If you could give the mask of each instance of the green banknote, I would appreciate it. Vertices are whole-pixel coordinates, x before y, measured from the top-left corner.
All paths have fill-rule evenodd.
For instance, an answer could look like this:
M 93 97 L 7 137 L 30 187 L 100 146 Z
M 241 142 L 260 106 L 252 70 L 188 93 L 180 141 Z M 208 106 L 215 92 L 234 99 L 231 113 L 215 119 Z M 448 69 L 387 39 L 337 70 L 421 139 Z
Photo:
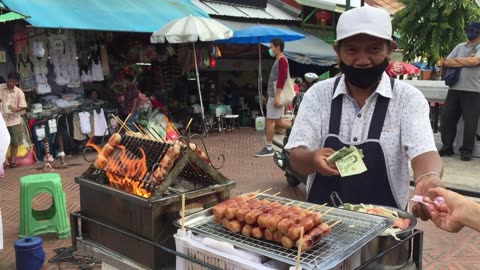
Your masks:
M 368 170 L 367 169 L 363 161 L 362 156 L 363 158 L 363 153 L 360 153 L 357 148 L 354 151 L 348 154 L 335 162 L 335 164 L 342 178 L 343 177 L 354 175 L 356 175 L 364 172 Z
M 351 153 L 357 150 L 359 150 L 354 146 L 350 146 L 348 147 L 344 147 L 337 151 L 333 154 L 327 158 L 327 162 L 333 164 L 337 161 L 341 159 Z

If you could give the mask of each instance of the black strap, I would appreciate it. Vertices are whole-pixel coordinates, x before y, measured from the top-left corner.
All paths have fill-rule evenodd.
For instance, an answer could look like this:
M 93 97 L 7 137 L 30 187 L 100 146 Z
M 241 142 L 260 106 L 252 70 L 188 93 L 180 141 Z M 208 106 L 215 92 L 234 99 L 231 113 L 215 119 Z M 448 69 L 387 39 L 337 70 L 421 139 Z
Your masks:
M 388 107 L 390 99 L 380 95 L 378 95 L 377 100 L 372 118 L 370 124 L 369 132 L 368 135 L 368 139 L 380 139 L 381 134 L 388 109 Z M 393 92 L 395 80 L 396 79 L 390 78 L 391 87 L 392 91 Z
M 344 96 L 340 95 L 338 96 L 332 100 L 330 117 L 329 128 L 329 132 L 327 133 L 339 135 L 340 124 L 341 120 L 342 108 L 342 101 L 343 97 Z M 333 90 L 333 94 L 331 95 L 334 95 L 337 87 L 340 81 L 341 77 L 337 77 L 335 80 Z
M 368 135 L 368 139 L 379 139 L 382 131 L 390 99 L 382 96 L 378 94 L 377 100 L 374 111 L 371 121 Z M 329 133 L 332 134 L 339 135 L 341 120 L 343 95 L 339 95 L 332 100 L 329 127 Z M 333 93 L 335 93 L 337 87 L 340 80 L 340 76 L 335 81 Z M 395 81 L 396 80 L 390 77 L 390 81 L 392 92 L 393 92 Z

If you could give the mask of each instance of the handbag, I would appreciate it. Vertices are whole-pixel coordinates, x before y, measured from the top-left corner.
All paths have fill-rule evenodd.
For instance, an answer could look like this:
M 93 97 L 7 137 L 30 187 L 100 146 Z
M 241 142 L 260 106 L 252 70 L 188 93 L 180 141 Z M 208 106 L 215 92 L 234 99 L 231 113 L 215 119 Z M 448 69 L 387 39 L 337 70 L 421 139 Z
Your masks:
M 291 79 L 289 71 L 289 67 L 288 66 L 287 77 L 284 86 L 280 94 L 279 99 L 279 103 L 284 106 L 287 106 L 291 104 L 296 94 L 294 88 L 294 81 Z M 277 81 L 273 81 L 274 87 L 274 89 L 277 89 Z
M 447 70 L 445 74 L 445 83 L 446 85 L 451 87 L 455 84 L 456 84 L 459 78 L 461 67 L 456 67 L 458 68 L 447 68 Z

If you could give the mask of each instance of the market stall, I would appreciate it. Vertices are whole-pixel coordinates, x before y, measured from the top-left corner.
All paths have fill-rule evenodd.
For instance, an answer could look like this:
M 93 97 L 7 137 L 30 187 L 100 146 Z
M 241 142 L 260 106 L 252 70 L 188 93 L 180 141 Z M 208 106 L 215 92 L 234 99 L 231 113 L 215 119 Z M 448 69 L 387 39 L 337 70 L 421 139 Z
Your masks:
M 161 269 L 176 265 L 176 269 L 196 269 L 199 263 L 205 269 L 283 269 L 297 265 L 303 269 L 421 269 L 422 255 L 422 232 L 415 230 L 416 219 L 406 212 L 380 206 L 354 206 L 343 204 L 337 208 L 297 201 L 281 197 L 277 194 L 269 195 L 269 190 L 252 192 L 231 198 L 230 193 L 235 183 L 221 174 L 217 169 L 223 165 L 215 164 L 204 144 L 198 142 L 198 136 L 173 140 L 155 138 L 152 131 L 116 133 L 103 145 L 88 144 L 99 153 L 92 161 L 92 166 L 74 181 L 80 186 L 80 212 L 72 213 L 73 235 L 72 242 L 80 250 L 120 269 Z M 391 226 L 398 227 L 386 231 Z M 110 209 L 123 209 L 116 212 Z

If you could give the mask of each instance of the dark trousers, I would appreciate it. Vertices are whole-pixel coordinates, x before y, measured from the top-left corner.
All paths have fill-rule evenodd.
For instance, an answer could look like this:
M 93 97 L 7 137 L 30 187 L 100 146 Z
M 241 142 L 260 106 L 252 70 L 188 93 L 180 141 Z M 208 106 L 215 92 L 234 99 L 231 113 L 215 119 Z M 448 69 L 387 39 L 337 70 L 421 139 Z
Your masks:
M 444 109 L 443 110 L 441 118 L 441 138 L 444 147 L 453 148 L 453 144 L 457 133 L 457 123 L 462 115 L 464 122 L 463 145 L 458 149 L 462 153 L 467 153 L 471 154 L 473 150 L 477 132 L 477 126 L 480 113 L 480 93 L 467 91 L 449 90 L 447 96 Z

